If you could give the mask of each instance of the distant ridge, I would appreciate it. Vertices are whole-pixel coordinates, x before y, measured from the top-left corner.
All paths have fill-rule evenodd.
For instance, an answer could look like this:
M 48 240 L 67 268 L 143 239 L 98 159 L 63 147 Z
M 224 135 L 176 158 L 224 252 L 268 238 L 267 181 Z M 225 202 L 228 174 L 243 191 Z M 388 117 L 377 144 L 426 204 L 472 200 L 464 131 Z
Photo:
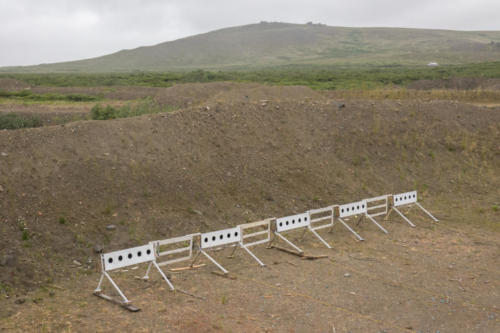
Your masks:
M 437 62 L 441 64 L 459 64 L 488 61 L 500 60 L 500 31 L 463 31 L 393 28 L 359 28 L 333 27 L 320 24 L 261 23 L 227 28 L 159 44 L 121 51 L 101 57 L 76 61 L 20 67 L 0 67 L 0 72 L 120 72 L 143 71 L 177 71 L 199 69 L 246 69 L 290 64 L 309 65 L 425 65 L 430 62 Z

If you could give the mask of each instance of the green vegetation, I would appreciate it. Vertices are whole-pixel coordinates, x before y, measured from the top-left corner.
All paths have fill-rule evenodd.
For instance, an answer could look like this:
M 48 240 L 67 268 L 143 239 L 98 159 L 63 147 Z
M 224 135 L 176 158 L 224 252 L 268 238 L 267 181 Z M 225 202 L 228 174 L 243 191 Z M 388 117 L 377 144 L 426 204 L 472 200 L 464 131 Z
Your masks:
M 424 66 L 413 67 L 403 66 L 371 66 L 349 67 L 327 66 L 291 66 L 271 67 L 259 70 L 239 71 L 211 71 L 197 70 L 189 72 L 179 72 L 157 73 L 150 72 L 94 74 L 63 74 L 59 73 L 47 74 L 0 74 L 0 78 L 11 78 L 26 82 L 31 85 L 66 87 L 75 86 L 142 86 L 167 87 L 177 83 L 226 81 L 243 82 L 252 82 L 281 85 L 304 85 L 316 89 L 370 89 L 394 86 L 405 86 L 410 83 L 419 80 L 447 79 L 457 77 L 469 77 L 500 78 L 500 61 L 474 64 L 449 66 L 443 66 L 435 68 Z M 75 95 L 61 95 L 61 99 L 72 100 L 76 99 Z M 96 96 L 76 95 L 91 100 Z M 35 98 L 33 95 L 25 98 Z
M 42 121 L 38 117 L 34 116 L 27 117 L 13 113 L 1 114 L 0 112 L 0 130 L 5 129 L 18 129 L 25 128 L 38 127 L 42 125 Z
M 83 94 L 57 94 L 53 93 L 37 94 L 29 90 L 13 91 L 15 92 L 4 91 L 0 90 L 0 98 L 5 98 L 26 101 L 34 101 L 38 102 L 51 101 L 59 101 L 78 102 L 82 102 L 97 101 L 101 99 L 96 96 L 87 95 Z
M 65 224 L 66 223 L 66 219 L 64 217 L 60 217 L 58 221 L 60 225 L 61 224 Z
M 151 98 L 147 98 L 136 104 L 128 104 L 124 106 L 116 107 L 109 105 L 103 106 L 99 104 L 95 105 L 91 110 L 91 119 L 96 120 L 104 120 L 120 118 L 133 117 L 142 115 L 155 113 L 172 111 L 175 108 L 167 106 L 161 106 L 152 99 Z

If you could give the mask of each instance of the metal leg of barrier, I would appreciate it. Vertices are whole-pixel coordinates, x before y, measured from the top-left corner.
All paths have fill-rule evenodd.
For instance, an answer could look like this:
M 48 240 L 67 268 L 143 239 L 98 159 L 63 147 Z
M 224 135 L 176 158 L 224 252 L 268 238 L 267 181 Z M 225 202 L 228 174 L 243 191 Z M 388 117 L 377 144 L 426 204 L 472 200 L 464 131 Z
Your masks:
M 203 250 L 200 249 L 200 252 L 204 255 L 215 265 L 225 273 L 223 274 L 228 274 L 228 271 L 218 263 L 210 256 Z
M 172 291 L 176 289 L 174 287 L 173 285 L 169 280 L 164 273 L 160 268 L 155 261 L 151 262 L 151 264 L 155 266 L 158 271 L 169 286 Z M 149 268 L 148 269 L 149 271 Z
M 373 218 L 367 214 L 366 217 L 371 221 L 385 233 L 388 234 L 388 231 L 384 228 Z
M 438 222 L 440 221 L 436 218 L 429 212 L 417 202 L 415 204 L 420 208 L 429 216 L 436 222 Z
M 246 246 L 241 243 L 240 242 L 240 247 L 241 247 L 251 256 L 259 263 L 259 265 L 263 267 L 266 266 L 263 262 L 250 251 Z
M 364 241 L 364 239 L 357 233 L 348 225 L 340 218 L 338 217 L 337 219 L 352 233 L 359 239 L 357 240 Z
M 412 227 L 416 227 L 416 225 L 414 224 L 405 216 L 395 207 L 393 207 L 393 210 L 397 213 Z
M 103 272 L 103 275 L 105 275 L 112 285 L 116 290 L 120 296 L 121 296 L 124 301 L 125 304 L 129 304 L 130 302 L 123 293 L 112 279 L 107 272 Z
M 393 207 L 391 207 L 384 218 L 384 221 L 387 221 L 390 215 L 393 210 Z
M 298 247 L 291 242 L 283 236 L 277 232 L 274 232 L 275 236 L 276 235 L 283 240 L 289 245 L 294 248 L 294 249 L 300 253 L 303 253 L 303 251 Z
M 326 247 L 330 249 L 332 248 L 318 233 L 313 229 L 309 228 L 310 231 L 323 243 Z
M 301 237 L 300 236 L 299 241 L 302 241 L 304 239 L 307 232 L 307 229 L 304 229 L 304 230 Z
M 234 258 L 234 253 L 235 253 L 237 248 L 239 247 L 235 246 L 234 247 L 232 252 L 229 257 L 228 255 L 228 258 Z
M 101 274 L 101 275 L 97 288 L 93 291 L 96 292 L 101 292 L 101 286 L 104 278 L 104 274 Z
M 199 250 L 197 254 L 195 256 L 190 265 L 191 269 L 193 267 L 196 261 L 201 253 L 201 250 Z
M 143 278 L 145 280 L 149 279 L 149 273 L 152 266 L 153 262 L 150 262 L 148 266 L 147 270 Z

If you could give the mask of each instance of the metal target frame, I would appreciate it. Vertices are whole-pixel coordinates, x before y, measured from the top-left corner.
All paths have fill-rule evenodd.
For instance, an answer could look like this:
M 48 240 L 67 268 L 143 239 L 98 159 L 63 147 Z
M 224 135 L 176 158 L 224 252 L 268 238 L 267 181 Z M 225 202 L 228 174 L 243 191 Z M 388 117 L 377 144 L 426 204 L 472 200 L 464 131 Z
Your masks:
M 421 205 L 418 202 L 418 195 L 416 190 L 408 192 L 406 192 L 393 195 L 390 196 L 390 208 L 386 218 L 387 219 L 392 211 L 394 211 L 408 223 L 412 227 L 416 227 L 416 225 L 397 208 L 399 207 L 409 207 L 409 210 L 405 213 L 408 213 L 415 205 L 419 208 L 431 218 L 435 223 L 440 221 L 435 217 Z
M 334 206 L 329 206 L 322 208 L 316 209 L 312 209 L 307 212 L 309 216 L 309 221 L 308 230 L 320 240 L 327 248 L 332 249 L 331 245 L 322 238 L 317 231 L 327 228 L 330 228 L 330 232 L 332 232 L 335 220 Z M 317 217 L 313 217 L 316 215 L 320 215 L 322 214 L 324 215 Z M 327 221 L 326 223 L 323 221 Z
M 360 201 L 341 205 L 337 205 L 334 207 L 335 213 L 335 218 L 356 237 L 359 241 L 364 241 L 364 238 L 362 237 L 348 225 L 344 219 L 349 219 L 352 217 L 361 216 L 358 223 L 366 216 L 367 204 L 365 199 Z
M 310 224 L 310 218 L 308 212 L 297 214 L 274 219 L 273 233 L 275 236 L 271 241 L 271 245 L 276 239 L 276 236 L 282 240 L 301 254 L 305 252 L 281 234 L 282 233 L 288 231 L 295 230 L 303 228 L 308 228 Z M 308 229 L 305 229 L 303 236 Z
M 200 236 L 200 243 L 198 251 L 193 260 L 191 265 L 194 265 L 200 254 L 202 254 L 221 270 L 224 274 L 228 274 L 229 272 L 205 251 L 215 248 L 228 247 L 232 247 L 239 246 L 241 241 L 241 231 L 239 226 L 236 227 L 214 231 L 212 232 L 202 233 Z
M 269 218 L 264 220 L 239 225 L 240 230 L 241 234 L 241 240 L 239 244 L 241 248 L 242 248 L 263 267 L 266 266 L 255 254 L 250 251 L 249 247 L 255 246 L 260 244 L 269 243 L 271 240 L 271 226 L 275 218 Z M 249 239 L 265 235 L 265 238 L 258 240 L 249 242 L 245 242 L 245 239 Z M 266 230 L 257 231 L 251 232 L 245 232 L 250 229 L 258 228 L 263 226 Z
M 165 275 L 161 270 L 156 263 L 154 249 L 152 244 L 148 244 L 123 250 L 122 250 L 101 254 L 101 276 L 98 285 L 93 294 L 104 299 L 118 304 L 125 307 L 130 311 L 139 311 L 140 309 L 131 305 L 131 302 L 125 295 L 110 275 L 110 273 L 126 267 L 143 264 L 148 262 L 154 266 L 172 290 L 173 290 L 173 286 Z M 104 281 L 105 277 L 111 284 L 123 301 L 120 301 L 102 292 L 102 285 Z
M 389 199 L 390 195 L 384 195 L 365 199 L 367 205 L 366 216 L 369 220 L 377 226 L 380 230 L 386 234 L 390 233 L 374 219 L 378 216 L 384 215 L 387 216 L 389 207 Z M 373 203 L 383 202 L 385 203 L 374 205 L 370 205 Z
M 172 238 L 162 240 L 158 240 L 150 242 L 153 247 L 155 255 L 155 261 L 150 263 L 143 279 L 148 281 L 150 270 L 155 263 L 161 271 L 161 267 L 184 261 L 190 261 L 193 257 L 193 251 L 196 237 L 202 235 L 199 233 L 196 233 L 188 235 Z M 183 243 L 182 245 L 174 249 L 169 250 L 161 251 L 161 247 L 164 246 L 177 244 L 179 243 Z M 187 255 L 180 257 L 158 261 L 162 258 L 185 252 L 187 252 Z M 171 282 L 169 283 L 171 290 L 175 290 L 175 288 Z M 187 243 L 189 245 L 184 245 Z

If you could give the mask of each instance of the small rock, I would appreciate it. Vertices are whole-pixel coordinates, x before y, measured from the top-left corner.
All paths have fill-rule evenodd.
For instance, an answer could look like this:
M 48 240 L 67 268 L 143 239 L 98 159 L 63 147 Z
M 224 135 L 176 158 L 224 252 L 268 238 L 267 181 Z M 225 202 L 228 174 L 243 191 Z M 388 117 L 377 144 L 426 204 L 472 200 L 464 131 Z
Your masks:
M 346 106 L 345 103 L 339 103 L 338 105 L 338 109 L 346 108 L 344 107 Z
M 15 300 L 16 305 L 17 304 L 21 304 L 25 303 L 26 299 L 22 297 L 18 298 Z
M 0 192 L 3 192 L 4 190 L 3 186 L 1 184 L 0 186 Z
M 94 252 L 94 253 L 98 254 L 103 252 L 103 246 L 99 244 L 96 244 L 96 246 L 95 244 L 93 248 Z
M 82 266 L 82 265 L 79 261 L 75 260 L 73 260 L 73 264 L 76 266 Z
M 107 228 L 105 229 L 110 230 L 115 230 L 116 228 L 116 226 L 112 224 L 105 227 Z
M 16 256 L 13 254 L 5 254 L 0 263 L 0 266 L 12 266 L 15 264 L 16 260 Z
M 87 260 L 87 264 L 91 264 L 92 262 L 93 261 L 91 257 L 90 256 Z
M 350 273 L 346 273 L 345 272 L 344 277 L 349 277 L 352 275 Z
M 194 212 L 199 215 L 202 216 L 203 216 L 203 213 L 201 211 L 193 209 L 193 213 Z
M 1 156 L 5 157 L 9 155 L 8 154 L 4 152 L 3 153 L 2 151 Z

